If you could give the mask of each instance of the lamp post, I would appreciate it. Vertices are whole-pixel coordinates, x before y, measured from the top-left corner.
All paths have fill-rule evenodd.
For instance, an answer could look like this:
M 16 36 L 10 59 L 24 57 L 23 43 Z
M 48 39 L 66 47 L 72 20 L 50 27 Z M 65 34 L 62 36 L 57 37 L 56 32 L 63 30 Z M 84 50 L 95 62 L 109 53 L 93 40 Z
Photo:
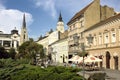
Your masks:
M 82 45 L 80 46 L 81 48 L 81 52 L 83 59 L 83 80 L 85 80 L 85 77 L 84 79 L 85 75 L 85 68 L 84 61 L 84 57 L 88 55 L 89 54 L 85 51 L 85 47 L 84 42 L 80 44 Z M 74 38 L 74 44 L 77 46 L 79 46 L 79 36 L 76 35 L 72 38 Z M 88 42 L 88 44 L 94 43 L 93 42 L 93 38 L 91 34 L 90 33 L 88 37 L 86 37 Z M 90 44 L 90 46 L 91 46 L 91 45 Z
M 81 43 L 81 47 L 83 60 L 83 80 L 85 80 L 84 76 L 85 78 L 85 66 L 84 61 L 84 57 L 87 56 L 87 52 L 85 52 L 85 47 L 84 43 Z
M 84 62 L 85 52 L 85 48 L 84 43 L 81 43 L 81 47 L 80 45 L 81 49 L 82 54 L 81 52 L 83 59 L 83 80 L 85 80 L 85 77 L 84 79 L 85 75 L 85 70 L 84 69 L 85 67 Z M 79 38 L 76 34 L 73 38 L 74 38 L 74 44 L 77 46 L 79 46 Z

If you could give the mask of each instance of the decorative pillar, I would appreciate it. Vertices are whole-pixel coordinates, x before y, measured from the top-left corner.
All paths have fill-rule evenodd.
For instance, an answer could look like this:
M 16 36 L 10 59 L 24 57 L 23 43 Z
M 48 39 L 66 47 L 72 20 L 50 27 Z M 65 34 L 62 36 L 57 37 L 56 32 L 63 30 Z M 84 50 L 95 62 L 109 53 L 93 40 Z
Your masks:
M 14 41 L 14 48 L 17 48 L 17 41 Z

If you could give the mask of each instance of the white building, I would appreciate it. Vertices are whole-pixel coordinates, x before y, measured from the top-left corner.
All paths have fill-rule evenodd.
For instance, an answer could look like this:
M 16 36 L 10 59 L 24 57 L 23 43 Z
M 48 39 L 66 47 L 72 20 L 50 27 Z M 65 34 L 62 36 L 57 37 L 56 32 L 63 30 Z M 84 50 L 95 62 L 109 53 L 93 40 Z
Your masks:
M 57 27 L 56 25 L 57 29 L 56 30 L 51 32 L 52 31 L 48 32 L 47 33 L 44 37 L 43 37 L 37 41 L 35 41 L 39 44 L 43 45 L 45 53 L 47 56 L 49 53 L 48 49 L 48 45 L 49 45 L 57 41 L 58 39 L 59 41 L 59 35 L 60 33 L 64 33 L 64 23 L 62 19 L 61 12 L 58 19 Z
M 60 39 L 53 43 L 49 45 L 49 48 L 52 48 L 52 51 L 50 52 L 51 56 L 53 62 L 58 63 L 68 63 L 68 31 L 63 32 L 65 33 L 60 33 Z
M 17 50 L 17 47 L 23 43 L 24 42 L 28 40 L 28 35 L 27 31 L 25 18 L 25 14 L 24 13 L 23 19 L 23 23 L 21 32 L 21 36 L 18 32 L 18 30 L 16 30 L 16 28 L 10 31 L 12 32 L 10 34 L 2 33 L 4 32 L 0 31 L 0 46 L 4 47 L 6 50 L 10 50 L 8 49 L 13 48 Z

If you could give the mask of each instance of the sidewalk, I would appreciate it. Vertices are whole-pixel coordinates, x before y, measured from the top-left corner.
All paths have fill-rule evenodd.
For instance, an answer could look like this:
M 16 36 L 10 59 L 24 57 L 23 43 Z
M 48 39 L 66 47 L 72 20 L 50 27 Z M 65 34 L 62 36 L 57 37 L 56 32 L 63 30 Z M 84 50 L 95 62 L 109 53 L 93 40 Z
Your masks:
M 108 77 L 109 78 L 105 80 L 120 80 L 120 71 L 116 70 L 106 69 L 103 71 L 105 71 Z
M 87 80 L 90 76 L 91 75 L 97 73 L 106 73 L 106 75 L 105 80 L 120 80 L 120 71 L 116 70 L 106 69 L 105 70 L 97 71 L 85 71 L 85 75 L 84 75 Z M 83 71 L 76 73 L 80 75 L 83 76 Z

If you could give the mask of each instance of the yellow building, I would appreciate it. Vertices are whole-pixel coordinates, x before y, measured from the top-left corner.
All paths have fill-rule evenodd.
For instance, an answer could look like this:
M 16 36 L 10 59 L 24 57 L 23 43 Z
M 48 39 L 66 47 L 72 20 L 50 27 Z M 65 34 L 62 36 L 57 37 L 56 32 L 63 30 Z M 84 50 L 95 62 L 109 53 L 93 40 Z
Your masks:
M 99 23 L 99 22 L 108 18 L 111 16 L 113 16 L 115 14 L 114 9 L 106 6 L 101 6 L 100 4 L 100 0 L 95 0 L 92 2 L 84 8 L 75 14 L 67 24 L 69 26 L 68 33 L 68 38 L 69 54 L 69 58 L 73 57 L 71 56 L 75 54 L 76 54 L 81 51 L 81 46 L 83 42 L 84 44 L 85 39 L 84 35 L 84 31 L 89 28 L 93 25 L 97 24 L 95 23 Z
M 101 68 L 102 67 L 103 67 L 107 68 L 120 70 L 120 14 L 118 14 L 116 15 L 111 17 L 94 25 L 89 28 L 83 32 L 86 34 L 83 36 L 87 37 L 85 39 L 85 45 L 89 46 L 85 49 L 88 50 L 89 54 L 91 54 L 100 58 L 104 60 L 102 61 L 104 62 L 100 63 Z M 92 41 L 90 42 L 89 43 L 87 39 L 89 36 L 93 37 L 92 38 Z

